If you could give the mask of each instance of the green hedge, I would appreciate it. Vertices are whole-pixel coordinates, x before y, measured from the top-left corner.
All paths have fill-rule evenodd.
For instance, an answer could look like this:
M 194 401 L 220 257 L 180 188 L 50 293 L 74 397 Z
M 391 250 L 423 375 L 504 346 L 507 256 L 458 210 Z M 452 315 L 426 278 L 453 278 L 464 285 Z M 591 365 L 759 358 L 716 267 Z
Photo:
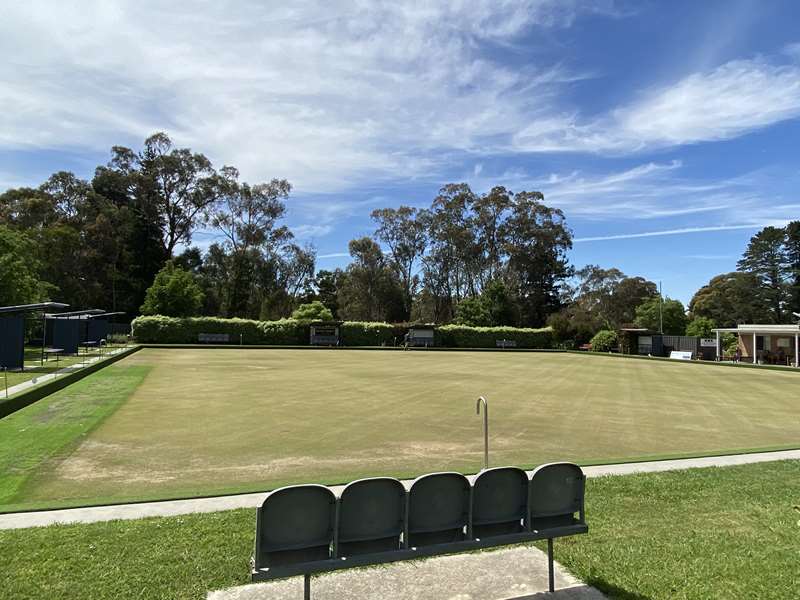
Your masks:
M 179 318 L 158 316 L 143 316 L 135 319 L 132 324 L 132 333 L 136 341 L 143 343 L 192 344 L 198 343 L 198 333 L 229 333 L 231 343 L 239 343 L 240 339 L 244 345 L 307 345 L 309 341 L 309 324 L 295 320 L 263 321 L 209 317 Z M 552 347 L 552 333 L 550 329 L 528 329 L 508 327 L 473 327 L 461 325 L 447 325 L 436 328 L 436 342 L 438 346 L 461 348 L 495 348 L 497 339 L 513 340 L 519 348 L 547 349 Z M 390 346 L 402 344 L 407 328 L 386 323 L 364 322 L 343 322 L 340 327 L 341 344 L 345 346 Z
M 340 336 L 341 344 L 347 346 L 391 346 L 395 345 L 395 330 L 393 326 L 387 323 L 375 322 L 343 322 L 340 327 Z M 403 344 L 402 334 L 397 340 L 397 345 Z
M 464 348 L 495 348 L 497 340 L 510 340 L 516 342 L 516 347 L 521 348 L 550 349 L 553 343 L 551 328 L 537 329 L 506 327 L 475 327 L 460 325 L 445 325 L 437 328 L 436 333 L 436 344 L 447 347 Z
M 141 316 L 132 321 L 132 335 L 139 343 L 198 344 L 198 334 L 203 333 L 229 333 L 231 343 L 242 343 L 248 345 L 262 344 L 267 345 L 299 345 L 308 343 L 308 325 L 291 319 L 276 321 L 259 321 L 243 319 L 226 319 L 214 317 L 203 317 L 181 318 L 158 316 Z

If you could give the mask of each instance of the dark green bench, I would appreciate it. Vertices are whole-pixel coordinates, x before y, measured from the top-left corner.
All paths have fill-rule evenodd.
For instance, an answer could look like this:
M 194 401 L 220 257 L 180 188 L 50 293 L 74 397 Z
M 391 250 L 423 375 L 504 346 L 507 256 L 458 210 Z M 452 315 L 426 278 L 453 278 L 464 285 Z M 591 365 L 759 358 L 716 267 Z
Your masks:
M 338 498 L 330 488 L 320 485 L 302 485 L 285 487 L 272 492 L 257 510 L 255 545 L 251 576 L 254 582 L 304 575 L 304 597 L 309 600 L 311 575 L 341 569 L 386 563 L 540 540 L 548 540 L 549 590 L 554 592 L 553 539 L 588 532 L 584 511 L 585 476 L 579 467 L 571 463 L 552 463 L 538 467 L 529 479 L 524 470 L 513 467 L 501 467 L 484 470 L 471 482 L 463 474 L 452 472 L 434 473 L 417 478 L 407 490 L 399 480 L 383 477 L 358 480 L 346 485 Z

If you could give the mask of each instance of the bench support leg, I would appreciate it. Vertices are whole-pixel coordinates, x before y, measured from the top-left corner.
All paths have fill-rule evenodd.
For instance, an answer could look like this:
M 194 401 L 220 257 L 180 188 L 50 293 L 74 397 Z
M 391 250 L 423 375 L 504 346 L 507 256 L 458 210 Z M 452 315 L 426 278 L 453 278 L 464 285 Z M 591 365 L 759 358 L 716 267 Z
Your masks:
M 304 574 L 304 600 L 310 600 L 311 596 L 311 591 L 310 587 L 311 581 L 311 574 Z
M 549 538 L 547 541 L 548 569 L 549 585 L 549 592 L 553 594 L 555 590 L 554 579 L 554 570 L 553 547 L 553 539 Z

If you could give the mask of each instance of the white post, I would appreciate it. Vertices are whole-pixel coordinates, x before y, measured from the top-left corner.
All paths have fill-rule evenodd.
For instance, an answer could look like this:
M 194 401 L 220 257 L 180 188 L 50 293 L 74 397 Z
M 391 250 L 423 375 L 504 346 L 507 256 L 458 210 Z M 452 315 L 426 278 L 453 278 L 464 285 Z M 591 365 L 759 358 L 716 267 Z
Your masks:
M 716 330 L 716 355 L 715 357 L 717 361 L 720 361 L 722 357 L 722 354 L 720 350 L 720 332 Z
M 757 364 L 757 335 L 754 331 L 753 336 L 753 351 L 752 349 L 753 354 L 752 356 L 753 364 Z
M 800 348 L 800 342 L 798 334 L 795 334 L 794 339 L 795 337 L 795 365 L 793 366 L 797 367 L 800 366 L 800 357 L 798 357 L 798 351 Z

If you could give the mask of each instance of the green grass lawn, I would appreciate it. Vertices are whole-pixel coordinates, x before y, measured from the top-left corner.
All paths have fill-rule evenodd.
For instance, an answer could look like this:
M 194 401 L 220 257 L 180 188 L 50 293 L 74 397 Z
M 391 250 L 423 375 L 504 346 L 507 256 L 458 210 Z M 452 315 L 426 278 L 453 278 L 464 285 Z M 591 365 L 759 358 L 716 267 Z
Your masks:
M 74 385 L 0 421 L 0 488 L 14 491 L 0 500 L 0 510 L 263 490 L 289 483 L 316 481 L 334 483 L 370 475 L 412 476 L 435 470 L 477 471 L 482 464 L 482 419 L 475 414 L 475 398 L 481 393 L 490 400 L 490 462 L 528 467 L 551 460 L 602 462 L 657 456 L 710 454 L 729 450 L 800 446 L 800 403 L 795 399 L 800 373 L 554 353 L 414 352 L 347 350 L 145 349 L 81 381 L 78 396 Z M 77 410 L 83 405 L 102 407 L 102 417 L 79 433 L 72 422 L 50 407 L 69 405 Z M 21 476 L 14 466 L 19 455 L 31 457 Z M 51 437 L 67 441 L 52 450 Z M 129 376 L 133 369 L 141 369 L 142 379 Z
M 722 468 L 592 479 L 587 482 L 587 516 L 591 533 L 555 541 L 556 558 L 577 576 L 620 600 L 729 599 L 735 598 L 792 599 L 800 587 L 798 563 L 800 543 L 800 460 Z M 248 559 L 252 550 L 255 510 L 239 510 L 211 514 L 17 530 L 0 531 L 0 556 L 4 556 L 0 577 L 0 598 L 95 599 L 157 598 L 202 599 L 208 590 L 248 583 Z

